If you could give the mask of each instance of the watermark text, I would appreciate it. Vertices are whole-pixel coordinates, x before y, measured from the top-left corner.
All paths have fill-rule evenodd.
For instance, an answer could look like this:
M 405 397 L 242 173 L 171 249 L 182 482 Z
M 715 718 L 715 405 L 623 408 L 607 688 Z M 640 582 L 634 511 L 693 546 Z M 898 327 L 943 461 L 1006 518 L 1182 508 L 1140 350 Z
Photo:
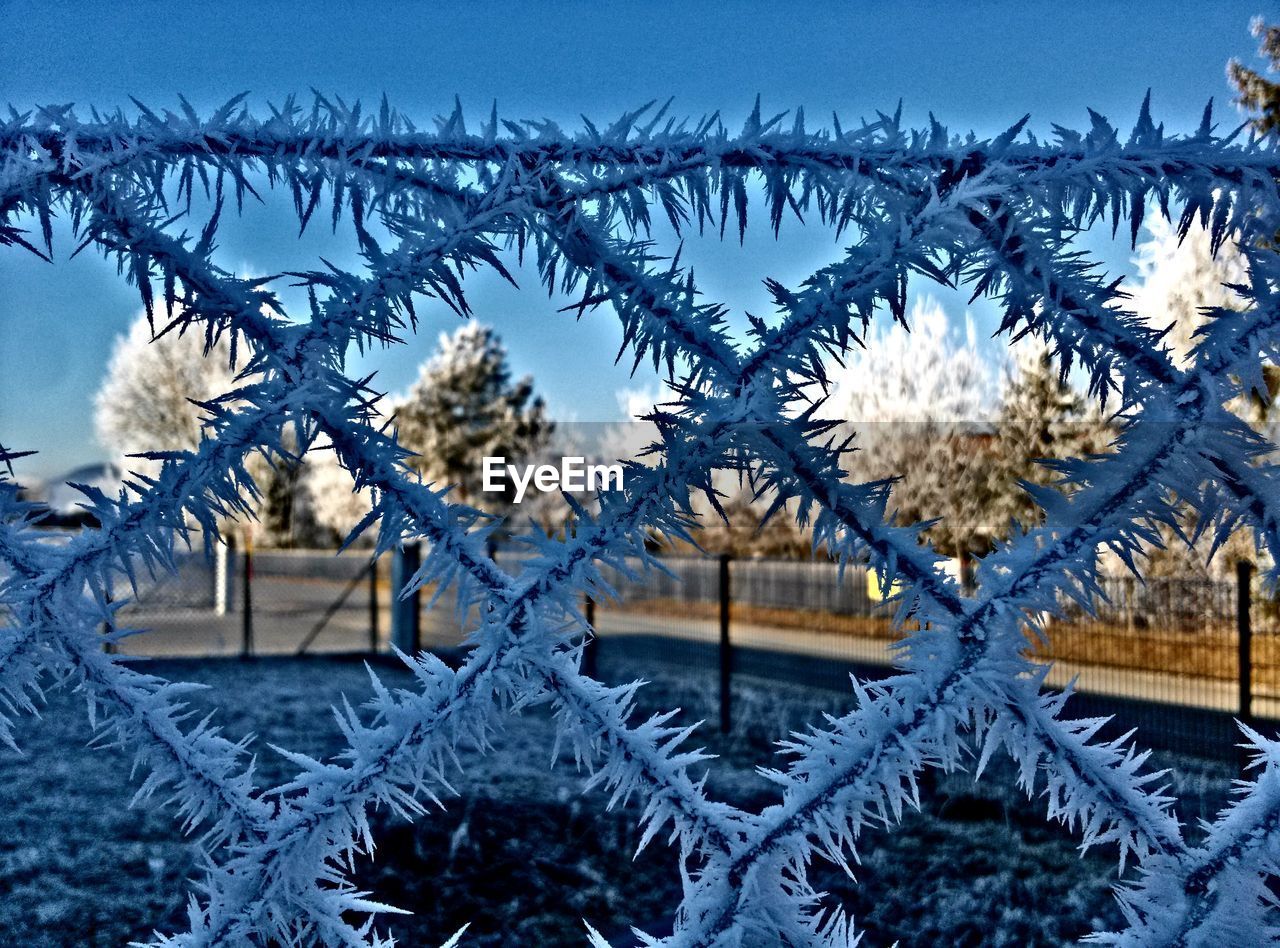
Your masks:
M 560 490 L 570 494 L 613 488 L 623 489 L 623 464 L 588 464 L 584 456 L 562 457 L 558 466 L 553 464 L 507 464 L 505 457 L 485 456 L 483 460 L 483 491 L 487 493 L 501 493 L 506 491 L 506 478 L 515 487 L 514 503 L 520 504 L 530 486 L 541 492 Z

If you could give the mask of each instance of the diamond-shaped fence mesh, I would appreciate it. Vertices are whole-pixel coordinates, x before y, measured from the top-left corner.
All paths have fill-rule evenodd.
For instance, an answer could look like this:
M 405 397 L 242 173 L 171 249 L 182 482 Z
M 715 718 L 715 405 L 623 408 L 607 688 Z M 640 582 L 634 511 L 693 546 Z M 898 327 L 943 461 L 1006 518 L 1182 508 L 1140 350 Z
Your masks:
M 1271 936 L 1270 878 L 1280 837 L 1280 745 L 1247 730 L 1257 767 L 1236 803 L 1205 834 L 1188 834 L 1141 756 L 1063 703 L 1027 645 L 1039 635 L 1054 649 L 1066 599 L 1091 608 L 1104 590 L 1096 558 L 1104 548 L 1139 568 L 1159 525 L 1190 514 L 1210 539 L 1247 527 L 1273 563 L 1277 500 L 1271 444 L 1231 411 L 1275 355 L 1279 159 L 1273 141 L 1217 137 L 1209 117 L 1194 134 L 1170 137 L 1146 113 L 1126 138 L 1097 116 L 1087 135 L 1060 129 L 1048 145 L 1015 128 L 988 142 L 904 129 L 895 118 L 816 134 L 755 111 L 736 137 L 712 119 L 690 125 L 639 112 L 571 136 L 550 123 L 487 123 L 471 134 L 458 111 L 423 133 L 385 106 L 371 116 L 321 99 L 308 111 L 291 104 L 260 121 L 233 102 L 205 120 L 190 110 L 80 120 L 68 109 L 41 109 L 0 123 L 0 242 L 51 256 L 53 216 L 118 263 L 160 328 L 231 341 L 241 386 L 210 404 L 200 447 L 167 455 L 156 479 L 133 478 L 119 497 L 86 493 L 98 527 L 51 545 L 28 522 L 36 512 L 3 481 L 4 626 L 0 647 L 5 738 L 50 675 L 73 678 L 90 701 L 98 727 L 139 757 L 147 793 L 167 799 L 208 858 L 185 933 L 160 938 L 167 943 L 386 943 L 385 907 L 351 883 L 351 861 L 370 850 L 369 808 L 417 812 L 447 777 L 455 746 L 484 745 L 502 714 L 538 701 L 553 706 L 561 738 L 616 800 L 638 798 L 645 844 L 669 838 L 683 893 L 678 913 L 650 940 L 667 945 L 848 944 L 857 924 L 808 880 L 815 855 L 846 865 L 865 828 L 898 821 L 930 769 L 985 768 L 992 755 L 1013 757 L 1022 786 L 1083 839 L 1140 866 L 1121 893 L 1129 928 L 1103 939 L 1132 944 L 1256 944 Z M 357 486 L 370 488 L 378 552 L 421 540 L 424 558 L 407 585 L 449 589 L 472 618 L 461 665 L 414 656 L 417 690 L 374 688 L 368 704 L 339 711 L 349 749 L 333 762 L 295 755 L 296 777 L 270 792 L 258 785 L 245 745 L 183 715 L 180 688 L 121 661 L 128 579 L 178 566 L 174 551 L 194 525 L 207 540 L 248 510 L 250 453 L 277 455 L 330 446 Z M 584 675 L 583 596 L 606 602 L 615 570 L 658 582 L 651 540 L 691 530 L 691 495 L 714 492 L 710 471 L 737 470 L 801 515 L 823 552 L 892 592 L 900 643 L 893 677 L 854 683 L 853 710 L 813 723 L 773 774 L 778 799 L 758 812 L 713 800 L 678 722 L 631 715 L 635 689 Z M 473 267 L 506 272 L 505 255 L 532 254 L 546 284 L 578 299 L 580 314 L 608 306 L 622 323 L 626 354 L 669 375 L 653 467 L 630 466 L 625 488 L 604 492 L 559 535 L 527 537 L 531 555 L 517 572 L 488 556 L 491 521 L 413 475 L 368 383 L 344 373 L 347 348 L 395 344 L 439 303 L 468 313 L 463 277 Z M 971 585 L 953 578 L 916 528 L 889 516 L 891 484 L 847 481 L 831 425 L 812 412 L 832 358 L 849 351 L 873 320 L 904 318 L 908 284 L 962 283 L 1001 306 L 1006 333 L 1043 336 L 1065 371 L 1079 366 L 1094 397 L 1118 413 L 1115 452 L 1061 464 L 1058 487 L 1036 491 L 1046 522 L 1018 530 L 981 560 Z M 1213 312 L 1189 368 L 1178 367 L 1162 344 L 1159 325 L 1125 310 L 1121 290 L 1074 249 L 1077 232 L 1100 222 L 1135 233 L 1149 214 L 1180 214 L 1238 242 L 1250 268 L 1246 310 Z M 769 285 L 776 312 L 736 337 L 678 258 L 662 256 L 646 239 L 654 215 L 677 229 L 745 230 L 749 188 L 761 190 L 773 226 L 790 213 L 839 229 L 851 243 L 845 256 L 798 286 Z M 310 313 L 287 315 L 269 280 L 240 277 L 214 260 L 219 219 L 270 190 L 290 198 L 304 229 L 315 215 L 353 221 L 365 272 L 327 266 L 291 275 L 309 291 Z M 781 565 L 742 564 L 750 609 L 794 608 Z M 708 580 L 699 565 L 681 588 L 649 586 L 651 609 L 688 609 Z M 1159 585 L 1108 605 L 1136 623 Z M 212 210 L 199 221 L 177 213 L 206 194 Z

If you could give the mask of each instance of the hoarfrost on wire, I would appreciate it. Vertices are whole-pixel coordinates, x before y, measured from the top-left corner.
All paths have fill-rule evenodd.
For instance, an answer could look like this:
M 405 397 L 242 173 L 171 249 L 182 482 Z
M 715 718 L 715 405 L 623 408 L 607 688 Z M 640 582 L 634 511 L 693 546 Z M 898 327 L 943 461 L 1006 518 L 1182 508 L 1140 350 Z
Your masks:
M 4 626 L 0 631 L 0 738 L 13 745 L 45 682 L 70 676 L 86 696 L 91 724 L 138 757 L 140 798 L 160 794 L 203 851 L 205 877 L 189 901 L 188 931 L 156 935 L 156 944 L 390 944 L 386 907 L 348 881 L 352 859 L 373 847 L 368 812 L 375 804 L 415 816 L 436 799 L 461 740 L 485 747 L 504 714 L 540 702 L 554 707 L 560 734 L 612 803 L 638 798 L 644 843 L 662 835 L 672 845 L 684 893 L 669 936 L 636 935 L 650 945 L 852 944 L 857 924 L 808 882 L 815 853 L 847 866 L 863 827 L 900 820 L 924 768 L 984 767 L 994 753 L 1011 754 L 1022 786 L 1089 846 L 1107 845 L 1138 872 L 1118 888 L 1128 928 L 1094 936 L 1108 944 L 1258 944 L 1276 935 L 1268 883 L 1280 851 L 1280 743 L 1244 727 L 1255 764 L 1236 801 L 1192 844 L 1142 752 L 1127 740 L 1096 741 L 1101 721 L 1070 718 L 1066 696 L 1042 690 L 1045 671 L 1025 656 L 1025 636 L 1070 597 L 1088 606 L 1099 594 L 1097 554 L 1107 548 L 1138 571 L 1143 547 L 1189 506 L 1201 531 L 1219 543 L 1243 525 L 1276 564 L 1280 500 L 1271 444 L 1225 407 L 1242 392 L 1266 392 L 1261 369 L 1277 358 L 1280 259 L 1268 244 L 1280 227 L 1276 140 L 1217 134 L 1209 110 L 1193 134 L 1167 135 L 1144 108 L 1128 136 L 1094 113 L 1085 133 L 1057 127 L 1048 143 L 1024 132 L 1025 120 L 989 141 L 903 127 L 899 114 L 811 133 L 802 112 L 766 118 L 757 106 L 736 136 L 715 117 L 682 123 L 651 107 L 570 134 L 553 123 L 487 120 L 471 132 L 459 107 L 424 132 L 384 103 L 373 113 L 319 96 L 306 108 L 291 100 L 258 119 L 237 99 L 203 119 L 191 108 L 79 117 L 68 106 L 13 112 L 0 125 L 0 243 L 52 258 L 53 217 L 67 217 L 77 240 L 107 255 L 136 287 L 157 331 L 200 333 L 210 354 L 226 343 L 237 387 L 207 402 L 199 445 L 152 456 L 160 470 L 133 476 L 118 497 L 85 486 L 85 502 L 101 524 L 56 547 L 42 540 L 11 473 L 0 482 Z M 392 693 L 373 676 L 369 700 L 337 710 L 349 747 L 331 762 L 290 753 L 298 774 L 270 793 L 257 782 L 247 744 L 185 717 L 186 686 L 132 668 L 102 645 L 132 631 L 111 620 L 140 571 L 164 570 L 195 527 L 210 545 L 225 518 L 250 514 L 250 456 L 305 453 L 316 442 L 331 449 L 372 507 L 355 532 L 375 531 L 378 551 L 421 538 L 429 551 L 412 584 L 455 584 L 463 603 L 480 605 L 466 661 L 455 671 L 430 655 L 405 656 L 419 687 Z M 651 532 L 687 536 L 696 493 L 715 499 L 711 471 L 744 469 L 811 526 L 815 543 L 843 561 L 867 563 L 900 589 L 898 620 L 914 619 L 894 678 L 854 685 L 858 708 L 791 737 L 773 806 L 751 813 L 709 798 L 700 773 L 707 758 L 668 714 L 641 721 L 631 715 L 637 685 L 610 687 L 581 674 L 582 595 L 608 596 L 604 567 L 657 566 L 644 542 Z M 608 305 L 623 325 L 625 355 L 663 371 L 671 389 L 655 417 L 658 464 L 634 467 L 562 536 L 524 536 L 534 558 L 515 577 L 485 553 L 493 521 L 412 475 L 368 381 L 344 373 L 346 350 L 397 343 L 416 327 L 424 298 L 469 315 L 462 275 L 482 267 L 508 278 L 504 254 L 532 252 L 544 283 L 574 296 L 580 313 Z M 907 287 L 921 280 L 964 284 L 1000 305 L 1005 335 L 1037 335 L 1117 418 L 1116 452 L 1058 462 L 1059 485 L 1034 489 L 1046 522 L 1019 531 L 980 561 L 975 593 L 958 588 L 914 527 L 885 517 L 890 483 L 849 484 L 817 408 L 829 358 L 857 345 L 875 320 L 907 320 Z M 1210 312 L 1189 359 L 1174 358 L 1160 330 L 1127 311 L 1123 292 L 1073 247 L 1073 236 L 1100 221 L 1135 238 L 1148 215 L 1206 224 L 1214 247 L 1235 241 L 1248 279 L 1234 290 L 1248 305 Z M 654 214 L 684 231 L 746 232 L 749 187 L 762 190 L 772 229 L 791 213 L 849 235 L 847 255 L 794 288 L 768 282 L 776 314 L 753 320 L 745 343 L 729 335 L 724 307 L 704 301 L 677 255 L 660 256 L 647 237 Z M 359 274 L 328 265 L 288 276 L 307 290 L 310 312 L 289 318 L 268 278 L 239 278 L 214 261 L 219 219 L 270 190 L 286 194 L 304 230 L 315 216 L 351 220 L 365 268 Z M 208 194 L 209 214 L 193 223 L 195 194 Z

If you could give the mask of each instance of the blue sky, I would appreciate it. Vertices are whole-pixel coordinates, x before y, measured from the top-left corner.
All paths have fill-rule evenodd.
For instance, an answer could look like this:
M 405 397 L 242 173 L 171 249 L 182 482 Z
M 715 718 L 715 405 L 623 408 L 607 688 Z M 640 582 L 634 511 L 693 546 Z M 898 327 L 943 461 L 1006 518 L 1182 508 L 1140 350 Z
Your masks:
M 1125 127 L 1150 86 L 1156 119 L 1179 131 L 1193 128 L 1208 97 L 1215 97 L 1223 124 L 1236 122 L 1223 70 L 1230 55 L 1255 61 L 1249 18 L 1269 11 L 1260 1 L 1196 3 L 800 3 L 612 2 L 295 4 L 265 2 L 86 4 L 4 1 L 0 9 L 0 102 L 22 108 L 47 102 L 130 109 L 129 95 L 154 106 L 174 106 L 179 92 L 204 112 L 246 89 L 257 107 L 312 88 L 374 103 L 383 94 L 420 124 L 451 107 L 455 93 L 476 117 L 495 99 L 506 118 L 549 117 L 575 128 L 580 114 L 604 121 L 647 100 L 675 95 L 675 111 L 696 116 L 719 109 L 736 128 L 759 91 L 768 110 L 804 106 L 812 126 L 836 109 L 847 122 L 903 101 L 908 122 L 922 124 L 930 110 L 954 130 L 995 133 L 1030 111 L 1034 130 L 1047 133 L 1052 122 L 1080 127 L 1090 106 Z M 102 258 L 86 253 L 69 262 L 70 242 L 63 238 L 54 267 L 12 250 L 0 256 L 0 444 L 41 452 L 18 469 L 22 477 L 43 478 L 107 454 L 93 439 L 90 405 L 114 338 L 140 310 L 135 294 Z M 620 335 L 604 311 L 576 326 L 525 272 L 520 293 L 492 280 L 477 281 L 471 297 L 480 318 L 500 327 L 518 372 L 530 372 L 558 418 L 598 421 L 618 417 L 617 389 L 646 383 L 612 364 Z M 765 313 L 764 275 L 793 284 L 838 254 L 841 246 L 819 228 L 788 226 L 777 243 L 765 226 L 748 230 L 746 246 L 694 239 L 686 248 L 706 293 L 741 309 Z M 320 251 L 351 262 L 350 242 L 315 229 L 300 243 L 284 195 L 278 202 L 225 225 L 220 243 L 224 262 L 261 271 L 308 266 Z M 391 392 L 404 389 L 453 317 L 436 309 L 413 344 L 362 363 Z M 1109 266 L 1125 266 L 1125 248 L 1102 248 Z

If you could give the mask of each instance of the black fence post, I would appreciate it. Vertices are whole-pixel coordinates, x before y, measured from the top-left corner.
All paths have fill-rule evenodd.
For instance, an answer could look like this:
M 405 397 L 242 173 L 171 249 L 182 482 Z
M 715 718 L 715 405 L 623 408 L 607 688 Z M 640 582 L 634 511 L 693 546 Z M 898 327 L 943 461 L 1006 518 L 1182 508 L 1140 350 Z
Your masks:
M 393 564 L 392 595 L 392 639 L 395 646 L 408 655 L 416 655 L 421 649 L 421 618 L 420 589 L 416 589 L 407 597 L 402 597 L 403 591 L 418 570 L 421 562 L 420 546 L 418 542 L 403 543 L 398 549 Z
M 240 565 L 238 554 L 238 545 L 234 534 L 229 532 L 225 537 L 222 559 L 224 566 L 224 571 L 222 593 L 224 615 L 235 610 L 239 606 L 236 599 L 237 571 Z
M 247 544 L 243 555 L 242 568 L 242 637 L 241 658 L 246 659 L 252 657 L 254 648 L 253 639 L 252 579 L 253 566 L 252 559 L 252 546 Z
M 719 713 L 721 734 L 730 733 L 732 723 L 731 692 L 732 658 L 730 635 L 730 555 L 726 553 L 719 556 L 719 636 L 720 706 Z
M 369 572 L 369 649 L 372 654 L 377 654 L 380 646 L 379 611 L 378 584 L 378 562 L 376 558 L 371 561 Z
M 117 651 L 117 647 L 111 637 L 116 629 L 113 617 L 103 623 L 102 634 L 105 638 L 103 647 L 103 651 L 108 654 L 115 654 Z M 113 597 L 109 591 L 105 595 L 105 601 L 108 607 L 114 602 Z
M 599 645 L 595 630 L 596 603 L 592 596 L 587 595 L 584 602 L 585 621 L 588 628 L 587 638 L 584 643 L 580 670 L 583 675 L 593 678 L 597 677 L 598 667 L 598 659 L 597 654 Z
M 959 559 L 959 577 L 962 594 L 966 596 L 976 596 L 976 580 L 974 559 L 971 553 L 966 549 L 961 551 Z
M 1251 615 L 1251 584 L 1253 564 L 1245 559 L 1237 562 L 1237 622 L 1239 661 L 1239 719 L 1245 723 L 1250 723 L 1252 718 L 1252 638 Z

